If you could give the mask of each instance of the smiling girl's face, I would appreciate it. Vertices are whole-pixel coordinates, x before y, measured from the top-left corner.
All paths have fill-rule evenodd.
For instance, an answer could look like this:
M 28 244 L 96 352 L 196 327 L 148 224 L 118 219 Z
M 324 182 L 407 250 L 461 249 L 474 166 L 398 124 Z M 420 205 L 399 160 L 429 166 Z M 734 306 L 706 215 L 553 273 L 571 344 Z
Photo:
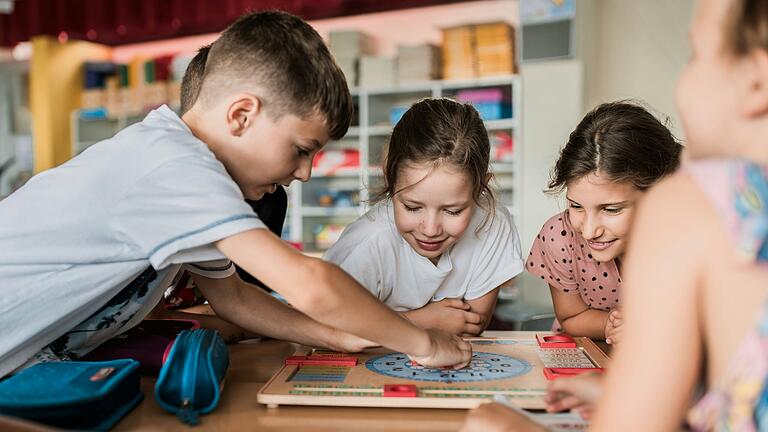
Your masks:
M 632 223 L 636 202 L 642 192 L 629 182 L 613 182 L 598 172 L 594 172 L 578 179 L 567 183 L 566 188 L 566 196 L 568 203 L 568 214 L 570 222 L 575 230 L 582 236 L 587 244 L 594 259 L 600 262 L 607 262 L 621 256 L 626 249 L 626 242 Z

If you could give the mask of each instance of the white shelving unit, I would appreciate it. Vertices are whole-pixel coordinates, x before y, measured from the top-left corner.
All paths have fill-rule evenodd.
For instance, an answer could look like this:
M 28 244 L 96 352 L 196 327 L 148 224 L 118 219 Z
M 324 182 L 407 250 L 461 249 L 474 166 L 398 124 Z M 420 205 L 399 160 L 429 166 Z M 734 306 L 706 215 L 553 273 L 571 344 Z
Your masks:
M 302 244 L 307 252 L 320 252 L 323 248 L 316 243 L 316 234 L 325 226 L 332 226 L 337 233 L 340 228 L 353 221 L 368 210 L 367 201 L 382 181 L 381 158 L 384 146 L 388 139 L 393 127 L 389 119 L 390 109 L 394 106 L 408 106 L 425 97 L 450 97 L 464 89 L 501 88 L 504 93 L 511 95 L 512 107 L 512 118 L 486 121 L 486 127 L 492 140 L 495 133 L 504 132 L 512 136 L 514 144 L 512 161 L 492 161 L 492 170 L 496 178 L 496 186 L 500 205 L 506 206 L 515 218 L 519 229 L 522 182 L 522 147 L 521 118 L 522 85 L 518 76 L 499 77 L 457 81 L 435 81 L 384 88 L 358 88 L 351 91 L 358 109 L 356 121 L 343 139 L 328 144 L 326 148 L 354 148 L 360 151 L 360 167 L 330 174 L 314 172 L 310 181 L 304 184 L 296 182 L 289 188 L 289 208 L 284 236 L 287 240 Z M 350 207 L 326 207 L 319 204 L 317 196 L 332 190 L 349 192 L 356 191 L 359 195 L 359 202 Z
M 73 110 L 70 116 L 70 131 L 73 157 L 80 153 L 92 145 L 104 139 L 110 138 L 129 125 L 142 121 L 149 111 L 122 115 L 114 117 L 102 117 L 84 116 L 82 110 Z M 170 106 L 174 111 L 179 112 L 179 106 Z

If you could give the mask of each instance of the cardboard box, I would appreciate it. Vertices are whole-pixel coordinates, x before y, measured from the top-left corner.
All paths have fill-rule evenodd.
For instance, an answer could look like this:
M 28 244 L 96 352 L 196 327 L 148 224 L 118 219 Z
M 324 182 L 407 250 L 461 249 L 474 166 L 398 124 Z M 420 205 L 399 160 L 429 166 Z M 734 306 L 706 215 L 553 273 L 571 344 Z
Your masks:
M 340 31 L 331 31 L 329 35 L 330 45 L 330 50 L 336 59 L 356 59 L 366 55 L 370 55 L 375 54 L 375 42 L 373 38 L 363 32 L 354 30 L 344 30 Z
M 443 29 L 443 75 L 445 79 L 462 79 L 496 75 L 508 75 L 516 73 L 515 56 L 515 32 L 513 27 L 505 22 L 494 22 L 454 27 Z
M 360 75 L 359 84 L 361 87 L 392 86 L 396 83 L 395 70 L 395 63 L 394 59 L 386 57 L 368 56 L 363 56 L 360 60 Z
M 401 83 L 426 81 L 430 80 L 439 79 L 441 75 L 442 64 L 440 50 L 437 46 L 429 44 L 423 44 L 410 46 L 404 45 L 399 45 L 396 64 L 397 82 Z

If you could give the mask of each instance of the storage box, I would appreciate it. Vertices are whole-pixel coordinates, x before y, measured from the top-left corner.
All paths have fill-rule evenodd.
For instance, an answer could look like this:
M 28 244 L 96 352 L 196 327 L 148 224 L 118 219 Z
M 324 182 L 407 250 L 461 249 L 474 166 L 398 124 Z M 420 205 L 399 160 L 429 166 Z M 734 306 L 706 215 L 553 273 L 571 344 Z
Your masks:
M 392 86 L 396 83 L 395 74 L 395 63 L 394 59 L 386 57 L 370 56 L 363 56 L 360 60 L 360 71 L 359 84 L 361 87 Z
M 375 41 L 368 35 L 360 31 L 352 30 L 344 30 L 340 31 L 331 31 L 329 35 L 330 45 L 330 50 L 336 59 L 356 59 L 364 55 L 371 55 L 375 53 Z
M 463 90 L 456 93 L 456 99 L 463 102 L 471 103 L 477 110 L 483 120 L 497 120 L 512 117 L 512 103 L 509 95 L 505 95 L 504 91 L 500 88 L 483 88 L 479 89 L 473 89 Z
M 515 73 L 515 44 L 514 29 L 509 24 L 502 22 L 492 23 L 482 24 L 475 26 L 475 36 L 476 44 L 478 76 L 501 75 L 507 75 Z
M 358 59 L 354 58 L 342 59 L 336 58 L 337 63 L 344 74 L 349 87 L 356 87 L 358 83 Z
M 102 88 L 92 88 L 88 89 L 84 89 L 81 94 L 81 100 L 80 107 L 84 109 L 103 108 L 106 104 L 106 90 Z
M 514 28 L 505 22 L 482 23 L 443 29 L 443 75 L 445 79 L 464 79 L 484 76 L 513 74 L 516 70 L 515 65 Z
M 443 79 L 461 79 L 472 78 L 476 76 L 476 56 L 474 48 L 474 39 L 472 25 L 466 25 L 464 26 L 446 28 L 442 30 L 443 42 L 442 48 L 443 70 Z
M 442 66 L 440 50 L 437 46 L 429 44 L 423 44 L 410 46 L 399 45 L 396 64 L 397 83 L 419 82 L 437 79 L 441 78 L 441 70 Z

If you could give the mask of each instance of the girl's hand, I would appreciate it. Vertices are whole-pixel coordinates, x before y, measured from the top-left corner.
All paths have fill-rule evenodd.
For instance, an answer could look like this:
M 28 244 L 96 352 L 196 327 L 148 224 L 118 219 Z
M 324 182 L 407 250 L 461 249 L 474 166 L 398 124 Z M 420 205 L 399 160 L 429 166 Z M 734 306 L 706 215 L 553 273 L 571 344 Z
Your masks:
M 589 419 L 597 402 L 603 391 L 602 384 L 602 375 L 598 373 L 590 373 L 568 378 L 562 378 L 552 381 L 548 387 L 548 392 L 545 398 L 548 412 L 556 412 L 573 409 L 579 413 L 584 419 Z
M 472 356 L 472 349 L 471 344 L 458 337 L 436 329 L 429 329 L 425 330 L 429 337 L 431 344 L 431 354 L 426 356 L 415 356 L 408 354 L 410 359 L 424 366 L 431 367 L 449 367 L 455 369 L 460 369 L 466 366 L 470 363 Z
M 621 327 L 623 322 L 621 310 L 615 309 L 609 313 L 608 318 L 606 324 L 605 331 L 606 343 L 616 345 L 619 340 Z
M 439 329 L 455 335 L 461 335 L 465 334 L 476 335 L 482 331 L 482 317 L 478 313 L 470 311 L 471 306 L 461 299 L 446 298 L 440 301 L 430 303 L 419 309 L 404 313 L 406 317 L 419 327 Z
M 527 417 L 507 407 L 497 403 L 485 403 L 470 411 L 466 418 L 465 422 L 460 431 L 463 432 L 505 432 L 509 431 L 522 432 L 543 432 L 547 430 L 544 427 L 534 422 Z

